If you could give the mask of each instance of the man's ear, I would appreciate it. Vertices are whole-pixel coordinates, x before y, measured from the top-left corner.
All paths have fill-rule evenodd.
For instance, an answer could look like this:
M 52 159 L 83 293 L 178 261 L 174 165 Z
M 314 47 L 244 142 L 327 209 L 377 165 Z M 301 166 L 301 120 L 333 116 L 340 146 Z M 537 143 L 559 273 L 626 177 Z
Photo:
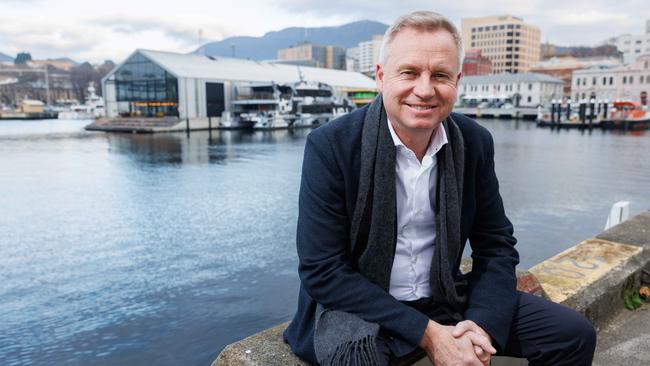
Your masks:
M 459 72 L 456 79 L 456 85 L 457 87 L 462 77 L 462 72 Z
M 384 74 L 382 66 L 380 64 L 376 64 L 376 74 L 375 72 L 376 78 L 376 85 L 379 92 L 382 92 L 383 90 L 383 82 Z

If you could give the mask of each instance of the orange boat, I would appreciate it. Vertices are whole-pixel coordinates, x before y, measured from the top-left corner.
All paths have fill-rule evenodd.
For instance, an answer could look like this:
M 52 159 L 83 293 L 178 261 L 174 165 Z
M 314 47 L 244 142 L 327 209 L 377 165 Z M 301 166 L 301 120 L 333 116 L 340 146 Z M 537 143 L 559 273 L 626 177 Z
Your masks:
M 614 101 L 609 120 L 603 121 L 602 127 L 610 129 L 640 130 L 644 130 L 650 128 L 650 115 L 647 110 L 647 107 L 638 102 L 632 101 Z

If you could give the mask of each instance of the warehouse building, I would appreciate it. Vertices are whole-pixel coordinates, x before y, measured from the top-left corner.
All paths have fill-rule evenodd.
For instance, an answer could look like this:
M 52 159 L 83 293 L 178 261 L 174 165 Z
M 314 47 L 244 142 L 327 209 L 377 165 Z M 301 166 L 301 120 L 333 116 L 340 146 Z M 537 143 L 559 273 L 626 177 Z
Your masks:
M 375 81 L 359 73 L 347 71 L 261 62 L 250 60 L 146 50 L 137 50 L 102 80 L 107 117 L 160 117 L 173 116 L 181 119 L 200 120 L 227 118 L 232 111 L 231 103 L 237 95 L 237 88 L 262 83 L 276 83 L 280 84 L 307 81 L 322 82 L 330 85 L 337 91 L 343 93 L 349 89 L 375 89 Z

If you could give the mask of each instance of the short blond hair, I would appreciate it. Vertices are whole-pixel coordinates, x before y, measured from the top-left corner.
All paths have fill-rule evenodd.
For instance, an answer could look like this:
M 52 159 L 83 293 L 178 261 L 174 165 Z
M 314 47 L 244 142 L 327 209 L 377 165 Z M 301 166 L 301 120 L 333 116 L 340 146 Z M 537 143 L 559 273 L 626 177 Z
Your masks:
M 462 67 L 464 56 L 464 50 L 462 42 L 462 38 L 455 25 L 447 18 L 439 13 L 428 11 L 416 11 L 409 14 L 403 15 L 396 19 L 394 23 L 387 29 L 384 35 L 380 50 L 379 59 L 380 64 L 385 64 L 388 56 L 389 46 L 397 34 L 402 30 L 408 28 L 431 32 L 441 30 L 446 30 L 451 34 L 457 46 L 459 55 L 459 72 Z

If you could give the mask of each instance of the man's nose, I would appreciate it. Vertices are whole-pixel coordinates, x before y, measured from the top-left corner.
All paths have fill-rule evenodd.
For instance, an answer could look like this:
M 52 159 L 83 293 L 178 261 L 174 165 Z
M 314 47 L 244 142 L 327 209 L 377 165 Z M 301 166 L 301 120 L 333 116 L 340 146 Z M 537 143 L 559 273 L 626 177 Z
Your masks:
M 414 89 L 414 94 L 422 99 L 430 99 L 435 95 L 435 91 L 434 84 L 431 79 L 431 77 L 424 73 L 417 79 Z

